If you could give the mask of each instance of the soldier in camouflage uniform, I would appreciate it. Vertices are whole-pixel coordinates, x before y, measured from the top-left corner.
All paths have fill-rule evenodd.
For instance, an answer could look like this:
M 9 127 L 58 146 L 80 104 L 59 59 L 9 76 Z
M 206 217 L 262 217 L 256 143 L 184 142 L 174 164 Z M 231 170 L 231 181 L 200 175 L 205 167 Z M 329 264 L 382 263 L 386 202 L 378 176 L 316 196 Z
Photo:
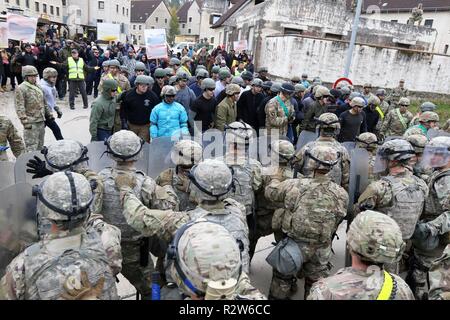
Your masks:
M 450 244 L 448 244 L 446 248 L 442 257 L 433 262 L 433 264 L 429 272 L 429 280 L 430 284 L 429 297 L 430 300 L 450 300 Z
M 379 177 L 373 172 L 374 168 L 376 156 L 376 151 L 379 144 L 377 137 L 375 134 L 368 132 L 359 135 L 356 139 L 356 148 L 359 148 L 367 150 L 369 154 L 369 164 L 368 183 L 375 181 Z
M 200 144 L 192 140 L 179 140 L 173 147 L 171 153 L 171 158 L 176 167 L 174 168 L 170 168 L 164 171 L 157 177 L 156 182 L 159 186 L 172 186 L 178 197 L 180 211 L 187 211 L 192 210 L 197 206 L 190 198 L 190 189 L 191 183 L 188 176 L 190 169 L 201 161 L 203 152 L 202 147 Z
M 0 282 L 0 299 L 21 300 L 55 300 L 100 299 L 105 300 L 118 299 L 115 282 L 109 261 L 102 245 L 101 240 L 96 232 L 87 232 L 83 226 L 89 214 L 89 210 L 93 197 L 90 184 L 82 175 L 67 171 L 56 173 L 51 176 L 40 185 L 36 191 L 38 199 L 37 209 L 40 214 L 50 221 L 52 225 L 51 232 L 45 235 L 39 242 L 32 245 L 14 259 L 6 269 L 6 273 Z
M 123 260 L 122 267 L 122 273 L 138 291 L 144 299 L 151 299 L 151 274 L 154 268 L 153 262 L 149 254 L 150 246 L 154 246 L 153 251 L 158 251 L 160 247 L 159 239 L 147 239 L 126 223 L 120 204 L 119 191 L 115 183 L 114 179 L 118 174 L 123 172 L 132 174 L 136 182 L 133 192 L 147 207 L 157 208 L 162 210 L 175 209 L 178 203 L 176 195 L 171 186 L 160 187 L 156 185 L 155 181 L 141 172 L 136 170 L 135 164 L 141 155 L 144 141 L 131 131 L 120 130 L 107 140 L 107 153 L 115 162 L 114 167 L 104 169 L 99 173 L 104 185 L 104 195 L 102 209 L 102 215 L 107 223 L 117 226 L 121 231 L 122 236 L 121 243 Z
M 283 214 L 282 204 L 276 205 L 265 197 L 264 192 L 267 186 L 275 179 L 281 182 L 294 177 L 294 171 L 291 166 L 291 162 L 295 154 L 295 148 L 288 140 L 275 140 L 270 144 L 271 160 L 274 161 L 271 166 L 262 168 L 262 186 L 260 190 L 256 195 L 256 201 L 257 205 L 256 214 L 256 232 L 250 234 L 250 259 L 252 259 L 259 238 L 270 235 L 274 232 L 276 241 L 280 241 L 282 237 L 281 230 L 281 226 L 277 226 L 276 230 L 273 229 L 272 223 L 274 214 L 278 216 Z
M 358 206 L 360 210 L 377 210 L 387 215 L 395 220 L 398 224 L 402 232 L 403 240 L 407 241 L 408 248 L 411 244 L 410 240 L 414 232 L 417 223 L 423 211 L 425 200 L 428 195 L 428 188 L 425 182 L 421 179 L 413 175 L 410 169 L 410 161 L 414 158 L 415 154 L 414 150 L 410 143 L 401 139 L 395 139 L 386 142 L 378 149 L 376 162 L 374 172 L 379 173 L 383 175 L 388 170 L 386 175 L 379 180 L 371 183 L 358 199 Z M 395 273 L 400 273 L 399 265 L 393 265 L 388 267 Z
M 422 162 L 425 168 L 433 168 L 434 170 L 428 181 L 428 186 L 430 191 L 425 203 L 425 210 L 420 219 L 424 222 L 431 236 L 435 237 L 439 236 L 439 240 L 434 249 L 428 248 L 422 248 L 417 245 L 414 248 L 414 260 L 412 266 L 413 270 L 412 274 L 414 282 L 412 286 L 417 299 L 425 299 L 428 291 L 426 287 L 427 281 L 427 273 L 433 261 L 441 256 L 445 248 L 449 244 L 450 214 L 450 137 L 436 137 L 431 140 L 425 148 Z
M 420 107 L 420 112 L 419 112 L 415 115 L 411 121 L 410 126 L 411 127 L 420 124 L 419 119 L 420 115 L 425 112 L 429 111 L 433 112 L 435 111 L 437 107 L 434 103 L 428 101 L 423 103 L 422 103 Z
M 424 168 L 421 163 L 424 150 L 425 147 L 428 142 L 427 136 L 420 134 L 415 134 L 406 137 L 406 139 L 413 147 L 415 151 L 415 156 L 411 162 L 412 170 L 415 175 L 420 178 L 426 182 L 428 182 L 429 177 L 432 173 L 432 170 L 429 168 Z
M 81 174 L 88 180 L 90 184 L 96 186 L 93 190 L 93 200 L 90 207 L 90 215 L 84 226 L 88 232 L 95 231 L 100 236 L 108 258 L 111 262 L 114 276 L 120 272 L 122 267 L 121 236 L 120 230 L 116 227 L 103 221 L 103 217 L 101 213 L 103 203 L 104 185 L 102 179 L 93 171 L 88 168 L 87 148 L 77 141 L 71 140 L 59 140 L 48 146 L 43 148 L 42 152 L 45 157 L 45 162 L 36 156 L 27 163 L 27 172 L 33 174 L 33 178 L 42 178 L 57 172 L 68 170 Z M 44 217 L 40 217 L 39 228 L 40 234 L 45 234 L 50 232 L 51 225 Z
M 388 97 L 388 103 L 395 106 L 399 104 L 399 100 L 403 97 L 407 97 L 409 94 L 409 92 L 404 86 L 405 81 L 403 79 L 399 81 L 399 86 L 396 88 L 394 88 Z
M 427 136 L 428 130 L 436 128 L 439 124 L 439 116 L 436 112 L 427 111 L 422 113 L 421 113 L 418 120 L 419 120 L 419 124 L 410 127 L 405 133 L 405 135 L 410 135 L 410 131 L 415 129 L 419 129 L 422 130 L 422 134 L 426 136 Z
M 448 119 L 445 124 L 444 123 L 443 130 L 444 130 L 449 133 L 450 133 L 450 119 Z
M 394 264 L 400 260 L 405 246 L 400 228 L 393 219 L 381 213 L 369 210 L 360 213 L 351 224 L 347 236 L 347 243 L 352 259 L 352 266 L 340 270 L 333 276 L 320 280 L 313 285 L 308 300 L 415 300 L 411 290 L 402 278 L 383 269 L 383 264 Z
M 324 113 L 318 118 L 319 138 L 315 141 L 308 143 L 296 153 L 293 163 L 296 171 L 307 177 L 311 174 L 304 165 L 308 159 L 308 150 L 317 145 L 326 146 L 330 146 L 340 153 L 339 164 L 333 167 L 330 173 L 333 181 L 346 189 L 348 188 L 350 159 L 347 149 L 336 140 L 336 138 L 340 130 L 340 123 L 338 117 L 332 113 Z
M 293 106 L 291 102 L 291 98 L 295 91 L 295 89 L 293 85 L 289 83 L 284 83 L 281 87 L 280 93 L 275 97 L 270 100 L 265 107 L 265 112 L 266 116 L 265 125 L 268 135 L 274 135 L 278 134 L 280 138 L 281 137 L 286 137 L 288 133 L 288 125 L 295 120 L 295 111 Z
M 380 132 L 384 137 L 393 136 L 402 136 L 408 128 L 409 124 L 413 117 L 412 113 L 409 111 L 407 109 L 410 104 L 410 100 L 407 98 L 401 98 L 398 104 L 399 107 L 392 110 L 387 114 L 385 118 L 381 127 Z
M 6 152 L 7 148 L 7 144 L 9 143 L 11 150 L 16 158 L 18 158 L 25 151 L 25 147 L 22 139 L 17 130 L 12 123 L 6 116 L 0 115 L 0 161 L 8 161 L 8 157 Z
M 320 117 L 322 114 L 327 113 L 328 105 L 330 105 L 329 99 L 331 94 L 328 88 L 320 85 L 315 85 L 313 89 L 312 88 L 315 99 L 309 107 L 305 102 L 304 114 L 305 113 L 303 124 L 302 123 L 301 128 L 308 131 L 315 132 L 317 124 L 316 119 Z
M 265 194 L 267 199 L 276 203 L 280 203 L 287 209 L 281 219 L 282 230 L 285 236 L 289 237 L 297 243 L 304 258 L 303 266 L 297 277 L 305 277 L 305 299 L 313 283 L 323 277 L 327 277 L 332 267 L 330 260 L 332 252 L 332 241 L 339 225 L 346 216 L 349 197 L 345 189 L 333 182 L 328 174 L 334 166 L 339 164 L 340 153 L 330 146 L 316 145 L 309 150 L 310 155 L 306 165 L 312 173 L 311 178 L 299 179 L 289 179 L 282 182 L 275 179 L 266 189 Z M 269 297 L 277 299 L 288 299 L 296 287 L 296 277 L 282 274 L 274 269 Z
M 32 66 L 24 66 L 22 69 L 22 75 L 24 80 L 15 92 L 15 106 L 17 115 L 24 127 L 24 140 L 27 152 L 41 150 L 44 144 L 45 128 L 45 120 L 48 119 L 50 120 L 54 118 L 45 100 L 43 91 L 37 83 L 38 70 Z

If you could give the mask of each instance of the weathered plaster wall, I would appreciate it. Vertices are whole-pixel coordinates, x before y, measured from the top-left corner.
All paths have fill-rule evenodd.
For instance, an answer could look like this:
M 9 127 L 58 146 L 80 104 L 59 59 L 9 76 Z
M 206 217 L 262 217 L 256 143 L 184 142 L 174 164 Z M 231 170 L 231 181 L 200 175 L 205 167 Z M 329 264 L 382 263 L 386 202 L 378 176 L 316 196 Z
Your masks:
M 406 79 L 408 88 L 414 91 L 433 92 L 445 94 L 450 94 L 450 56 L 432 55 L 428 53 L 417 53 L 401 50 L 363 45 L 357 45 L 354 51 L 351 72 L 349 77 L 358 85 L 369 81 L 373 86 L 388 88 L 395 87 L 400 79 Z M 343 74 L 348 43 L 329 40 L 306 38 L 298 36 L 274 36 L 264 38 L 261 45 L 260 65 L 268 66 L 270 74 L 282 78 L 286 78 L 306 72 L 310 77 L 319 76 L 326 82 L 333 82 Z

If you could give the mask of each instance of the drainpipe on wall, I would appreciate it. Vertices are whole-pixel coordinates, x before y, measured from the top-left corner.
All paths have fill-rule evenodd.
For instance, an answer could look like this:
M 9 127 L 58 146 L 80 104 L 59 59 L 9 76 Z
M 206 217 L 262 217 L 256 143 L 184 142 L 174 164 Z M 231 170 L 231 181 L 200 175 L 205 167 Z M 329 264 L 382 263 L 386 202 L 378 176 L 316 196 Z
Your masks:
M 352 57 L 355 46 L 356 38 L 358 30 L 360 17 L 361 13 L 362 5 L 363 0 L 358 0 L 355 16 L 352 31 L 350 43 L 350 45 L 347 52 L 346 64 L 345 66 L 344 77 L 348 78 L 352 61 Z

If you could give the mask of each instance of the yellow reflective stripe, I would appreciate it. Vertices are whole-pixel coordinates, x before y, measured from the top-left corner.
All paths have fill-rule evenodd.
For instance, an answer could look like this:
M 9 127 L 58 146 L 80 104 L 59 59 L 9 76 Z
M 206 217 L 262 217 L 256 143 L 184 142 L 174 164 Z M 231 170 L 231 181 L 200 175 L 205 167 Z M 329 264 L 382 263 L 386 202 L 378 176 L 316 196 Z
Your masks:
M 382 120 L 383 118 L 384 120 L 384 116 L 385 116 L 382 110 L 378 105 L 375 109 L 376 109 L 376 110 L 379 114 Z
M 84 61 L 80 57 L 75 63 L 75 60 L 71 57 L 68 58 L 69 75 L 69 79 L 84 79 Z
M 118 84 L 118 89 L 117 90 L 119 94 L 122 93 L 123 90 L 122 89 Z M 115 80 L 113 76 L 109 73 L 108 72 L 108 77 L 113 80 Z
M 389 300 L 392 293 L 393 287 L 393 279 L 391 275 L 388 272 L 384 271 L 384 280 L 383 285 L 378 296 L 376 300 Z

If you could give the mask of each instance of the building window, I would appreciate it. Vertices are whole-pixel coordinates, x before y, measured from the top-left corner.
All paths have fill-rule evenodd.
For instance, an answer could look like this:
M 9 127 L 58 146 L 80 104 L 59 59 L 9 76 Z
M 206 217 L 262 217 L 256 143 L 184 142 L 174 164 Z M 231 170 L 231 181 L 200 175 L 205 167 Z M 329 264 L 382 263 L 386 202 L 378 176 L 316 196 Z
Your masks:
M 139 40 L 140 42 L 141 40 L 141 35 L 138 36 Z
M 47 4 L 43 4 L 43 12 L 46 13 L 47 13 Z
M 211 14 L 209 23 L 211 24 L 215 24 L 221 17 L 221 15 L 212 15 Z
M 192 17 L 189 17 L 189 22 L 192 22 Z
M 123 6 L 122 10 L 122 14 L 125 15 L 125 8 Z
M 130 15 L 129 14 L 129 9 L 126 9 L 126 16 Z
M 168 20 L 166 17 L 165 22 L 166 25 L 168 21 Z
M 159 19 L 157 18 L 159 17 L 155 17 L 155 20 L 157 23 Z
M 59 16 L 60 16 L 60 8 L 58 7 L 56 7 L 56 15 Z
M 116 13 L 119 13 L 119 6 L 117 3 L 116 8 Z
M 153 27 L 152 25 L 151 29 L 155 29 L 154 25 Z
M 35 2 L 35 11 L 37 12 L 41 11 L 40 10 L 39 2 Z
M 444 50 L 444 54 L 447 54 L 449 47 L 448 43 L 447 45 L 446 43 Z
M 52 4 L 50 7 L 50 14 L 53 15 L 54 15 L 54 7 Z
M 98 9 L 104 10 L 103 9 L 105 8 L 104 3 L 104 1 L 99 1 L 98 4 Z
M 136 30 L 136 25 L 133 25 L 133 30 Z
M 97 19 L 97 23 L 103 23 L 103 19 Z
M 188 33 L 190 34 L 191 33 L 191 29 L 188 29 Z
M 212 44 L 214 44 L 214 37 L 211 37 L 210 42 Z
M 139 30 L 142 30 L 142 25 L 139 25 Z
M 16 3 L 19 7 L 20 5 L 20 0 L 16 0 Z
M 391 20 L 391 22 L 396 23 L 398 23 L 398 20 Z
M 65 6 L 66 6 L 66 0 L 62 0 L 62 5 Z
M 184 29 L 185 28 L 185 24 L 182 24 L 182 28 Z
M 30 8 L 30 1 L 28 0 L 25 1 L 26 5 L 26 8 Z
M 255 0 L 255 5 L 257 5 L 262 3 L 266 0 Z
M 427 27 L 432 28 L 433 24 L 433 19 L 425 19 L 424 25 Z

